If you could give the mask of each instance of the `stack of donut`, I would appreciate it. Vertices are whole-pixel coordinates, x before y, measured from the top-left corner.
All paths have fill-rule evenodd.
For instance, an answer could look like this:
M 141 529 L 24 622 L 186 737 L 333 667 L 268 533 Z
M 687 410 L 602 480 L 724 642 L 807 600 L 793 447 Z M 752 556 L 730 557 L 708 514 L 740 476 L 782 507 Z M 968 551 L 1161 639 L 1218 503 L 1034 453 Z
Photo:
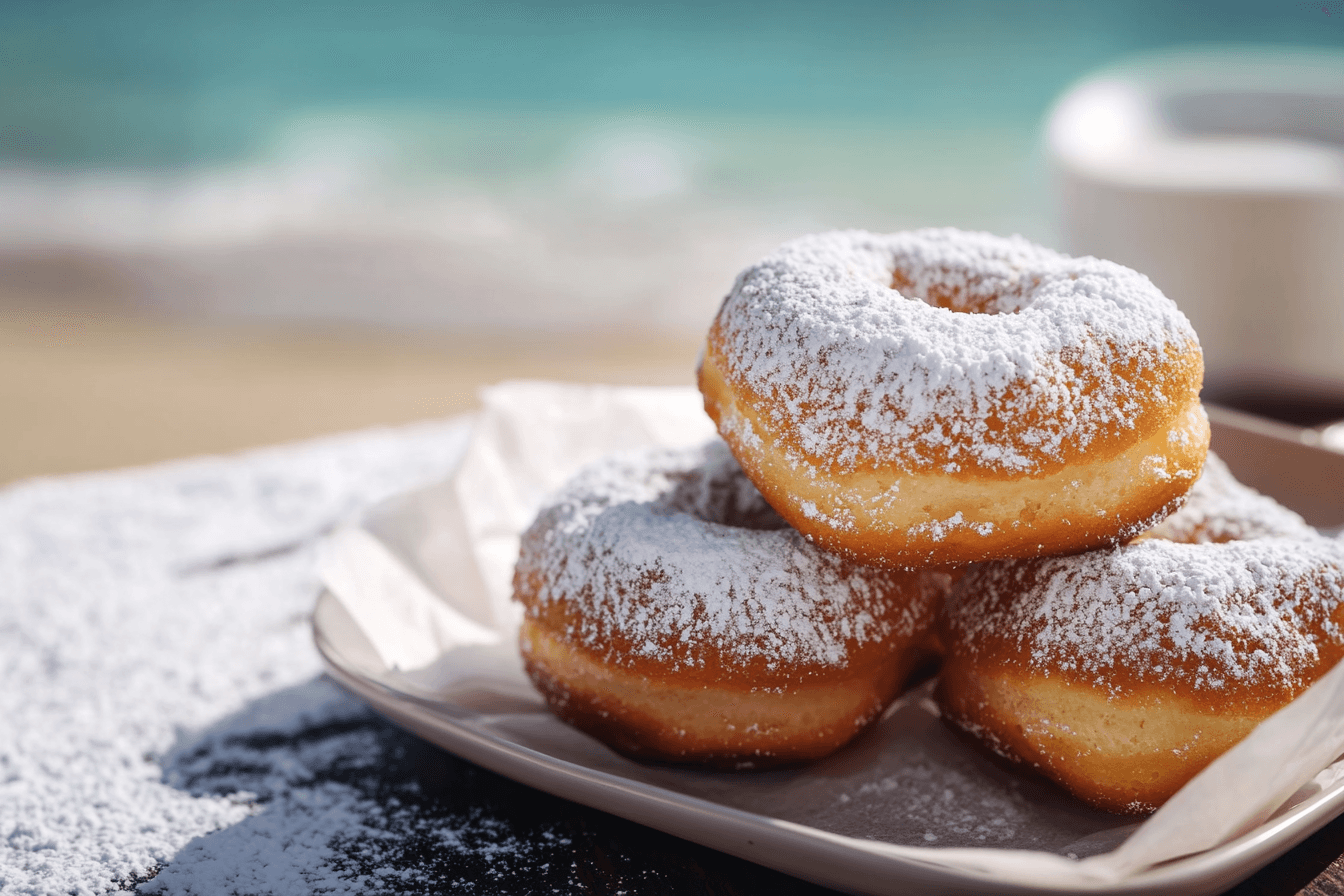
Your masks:
M 945 719 L 1002 756 L 1038 769 L 1093 805 L 1119 812 L 1148 811 L 1344 656 L 1344 543 L 1323 538 L 1294 514 L 1237 483 L 1216 459 L 1206 460 L 1210 429 L 1199 401 L 1203 357 L 1189 322 L 1144 276 L 1106 261 L 1066 257 L 1023 241 L 942 229 L 893 234 L 832 233 L 795 240 L 739 276 L 710 330 L 699 373 L 701 392 L 723 439 L 695 450 L 628 453 L 589 467 L 549 502 L 523 538 L 514 591 L 526 610 L 521 641 L 526 668 L 557 714 L 629 756 L 728 767 L 762 767 L 817 759 L 854 738 L 935 656 L 943 662 L 937 692 Z

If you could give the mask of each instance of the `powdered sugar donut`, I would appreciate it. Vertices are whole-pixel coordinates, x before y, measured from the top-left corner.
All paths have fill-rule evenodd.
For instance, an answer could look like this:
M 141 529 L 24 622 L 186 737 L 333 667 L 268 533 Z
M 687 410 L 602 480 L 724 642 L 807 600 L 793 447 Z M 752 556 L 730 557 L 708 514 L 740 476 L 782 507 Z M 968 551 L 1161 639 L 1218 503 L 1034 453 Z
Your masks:
M 707 410 L 752 480 L 784 519 L 823 547 L 867 563 L 911 567 L 1083 550 L 1135 535 L 1171 511 L 1200 472 L 1210 432 L 1198 398 L 1203 368 L 1198 341 L 1186 318 L 1146 278 L 1124 267 L 1092 258 L 1071 259 L 1022 240 L 942 229 L 883 235 L 860 232 L 831 233 L 797 239 L 740 275 L 710 330 L 699 378 Z
M 949 575 L 868 569 L 814 548 L 771 510 L 719 440 L 697 450 L 641 452 L 616 456 L 583 471 L 552 500 L 523 537 L 514 593 L 526 608 L 521 643 L 527 670 L 557 715 L 621 751 L 639 757 L 725 766 L 763 766 L 817 759 L 851 740 L 900 691 L 915 666 L 926 656 L 937 604 L 947 589 Z
M 1116 812 L 1146 812 L 1156 808 L 1206 765 L 1331 668 L 1344 654 L 1344 544 L 1318 535 L 1296 515 L 1233 480 L 1212 457 L 1204 478 L 1192 491 L 1190 504 L 1148 536 L 1126 546 L 1068 557 L 988 563 L 970 569 L 945 606 L 939 627 L 948 649 L 937 695 L 947 721 L 975 735 L 1000 755 L 1033 766 L 1091 804 Z

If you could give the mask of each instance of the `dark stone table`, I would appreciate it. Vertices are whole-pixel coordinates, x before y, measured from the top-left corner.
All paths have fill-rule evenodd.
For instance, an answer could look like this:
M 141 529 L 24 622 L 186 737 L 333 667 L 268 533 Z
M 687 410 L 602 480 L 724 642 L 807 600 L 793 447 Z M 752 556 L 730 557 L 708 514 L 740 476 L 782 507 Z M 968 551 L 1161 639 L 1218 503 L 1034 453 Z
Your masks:
M 168 777 L 194 792 L 227 795 L 243 788 L 257 793 L 259 806 L 291 798 L 277 782 L 313 789 L 328 781 L 354 790 L 367 800 L 369 811 L 350 828 L 363 833 L 339 844 L 330 869 L 351 876 L 374 873 L 379 893 L 435 894 L 447 891 L 489 894 L 742 894 L 768 892 L 783 896 L 834 892 L 521 785 L 455 757 L 368 711 L 322 726 L 299 730 L 285 737 L 237 730 L 183 745 L 169 760 Z M 1297 893 L 1334 896 L 1344 893 L 1344 821 L 1342 817 L 1231 891 L 1238 896 L 1285 896 Z M 378 830 L 395 836 L 365 855 L 360 852 Z M 323 758 L 321 763 L 301 763 L 303 771 L 295 778 L 295 759 L 304 755 Z M 301 827 L 303 814 L 285 810 L 282 814 Z M 214 834 L 202 837 L 201 848 L 210 849 Z M 456 832 L 447 849 L 443 830 Z M 320 691 L 323 681 L 307 687 Z

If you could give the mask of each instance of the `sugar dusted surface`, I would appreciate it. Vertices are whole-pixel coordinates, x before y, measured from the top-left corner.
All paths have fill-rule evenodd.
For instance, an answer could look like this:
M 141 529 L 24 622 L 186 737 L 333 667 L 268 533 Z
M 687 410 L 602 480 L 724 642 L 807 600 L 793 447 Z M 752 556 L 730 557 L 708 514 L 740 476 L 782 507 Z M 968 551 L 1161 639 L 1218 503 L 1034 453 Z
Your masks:
M 1084 564 L 1075 576 L 1052 579 L 1037 612 L 1042 622 L 1032 640 L 1032 663 L 1043 668 L 1056 661 L 1062 669 L 1092 672 L 1113 664 L 1131 670 L 1140 678 L 1164 682 L 1174 675 L 1173 660 L 1199 660 L 1191 684 L 1200 689 L 1222 689 L 1230 683 L 1280 682 L 1297 687 L 1304 669 L 1314 669 L 1320 657 L 1318 641 L 1323 637 L 1338 643 L 1341 633 L 1331 617 L 1344 598 L 1344 566 L 1340 552 L 1320 543 L 1277 539 L 1201 546 L 1155 541 L 1116 551 L 1109 565 Z M 1070 584 L 1079 586 L 1077 596 L 1067 595 Z
M 26 896 L 89 894 L 136 888 L 143 893 L 373 893 L 400 890 L 409 864 L 398 846 L 409 829 L 431 825 L 421 813 L 391 808 L 359 783 L 364 776 L 377 780 L 378 761 L 409 738 L 321 677 L 308 618 L 317 589 L 312 546 L 323 531 L 375 500 L 446 474 L 465 441 L 466 426 L 434 424 L 396 431 L 365 433 L 223 459 L 207 459 L 132 471 L 26 482 L 0 490 L 0 878 L 0 892 Z M 384 755 L 370 748 L 375 735 L 389 741 Z
M 1210 452 L 1200 477 L 1193 485 L 1183 506 L 1176 512 L 1150 529 L 1143 536 L 1187 543 L 1214 543 L 1270 537 L 1310 538 L 1318 534 L 1301 516 L 1268 497 L 1237 481 L 1221 459 Z
M 558 602 L 577 607 L 568 639 L 610 662 L 623 663 L 627 655 L 613 649 L 613 635 L 630 645 L 630 656 L 678 667 L 701 667 L 721 656 L 729 666 L 763 660 L 769 668 L 796 666 L 843 667 L 855 646 L 913 634 L 931 615 L 932 590 L 893 613 L 887 596 L 910 577 L 861 567 L 816 549 L 775 515 L 719 440 L 700 448 L 681 451 L 658 450 L 617 455 L 584 470 L 545 507 L 524 539 L 517 577 L 542 583 L 529 602 L 530 612 Z
M 1321 536 L 1292 512 L 1236 481 L 1219 458 L 1211 457 L 1186 506 L 1130 545 L 1068 557 L 985 564 L 968 574 L 945 610 L 953 638 L 973 652 L 1004 638 L 1029 669 L 1049 675 L 1052 670 L 1122 693 L 1133 682 L 1178 682 L 1209 694 L 1258 687 L 1295 694 L 1341 654 L 1344 637 L 1336 620 L 1344 600 L 1344 543 Z
M 855 231 L 814 235 L 793 241 L 739 276 L 716 321 L 717 340 L 731 379 L 740 380 L 768 404 L 775 431 L 797 433 L 798 450 L 848 471 L 871 460 L 904 468 L 954 472 L 969 468 L 1028 475 L 1102 439 L 1124 437 L 1148 404 L 1181 403 L 1185 397 L 1135 387 L 1132 376 L 1198 343 L 1187 319 L 1145 277 L 1119 265 L 1091 258 L 1069 258 L 1023 240 L 940 229 L 881 235 Z M 1003 426 L 1017 417 L 1038 421 L 1031 427 Z

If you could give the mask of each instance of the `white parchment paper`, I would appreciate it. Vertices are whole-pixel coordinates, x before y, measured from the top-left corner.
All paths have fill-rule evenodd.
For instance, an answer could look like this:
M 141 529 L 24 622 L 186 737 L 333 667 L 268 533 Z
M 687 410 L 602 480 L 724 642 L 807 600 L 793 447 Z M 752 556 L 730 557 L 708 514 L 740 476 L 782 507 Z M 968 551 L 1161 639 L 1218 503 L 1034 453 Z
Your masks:
M 391 676 L 401 676 L 410 688 L 486 714 L 495 733 L 556 756 L 736 808 L 867 841 L 934 864 L 1015 880 L 1089 889 L 1132 878 L 1159 863 L 1216 847 L 1314 796 L 1344 776 L 1344 762 L 1331 765 L 1344 751 L 1344 665 L 1335 670 L 1204 771 L 1147 821 L 1107 815 L 1082 806 L 1045 783 L 996 765 L 946 730 L 923 689 L 906 696 L 854 745 L 804 770 L 735 774 L 646 766 L 627 760 L 550 716 L 523 675 L 516 647 L 518 609 L 509 601 L 520 532 L 532 521 L 542 499 L 583 465 L 615 449 L 699 444 L 714 433 L 692 389 L 632 388 L 517 382 L 486 389 L 472 439 L 451 479 L 383 503 L 361 523 L 335 533 L 324 545 L 319 566 L 323 581 L 361 628 Z

